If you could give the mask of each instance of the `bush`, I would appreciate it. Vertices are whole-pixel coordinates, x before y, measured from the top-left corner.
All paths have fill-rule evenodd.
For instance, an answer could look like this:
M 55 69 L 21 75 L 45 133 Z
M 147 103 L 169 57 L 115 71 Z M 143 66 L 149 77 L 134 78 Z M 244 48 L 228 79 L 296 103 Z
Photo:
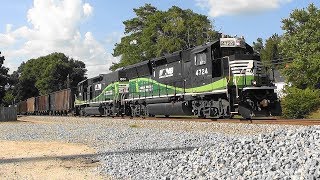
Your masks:
M 282 104 L 283 116 L 286 118 L 304 118 L 311 113 L 311 112 L 316 110 L 320 105 L 320 90 L 310 89 L 311 88 L 304 89 L 300 89 L 293 87 L 288 87 L 286 90 L 286 95 L 282 101 L 281 104 Z

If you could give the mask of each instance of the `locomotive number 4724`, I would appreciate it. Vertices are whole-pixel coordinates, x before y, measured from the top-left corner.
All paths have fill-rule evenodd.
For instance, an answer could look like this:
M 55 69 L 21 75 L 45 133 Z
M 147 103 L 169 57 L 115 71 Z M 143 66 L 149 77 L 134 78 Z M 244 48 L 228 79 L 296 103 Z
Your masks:
M 197 76 L 204 75 L 208 74 L 208 70 L 206 67 L 205 69 L 203 68 L 196 70 L 196 74 Z

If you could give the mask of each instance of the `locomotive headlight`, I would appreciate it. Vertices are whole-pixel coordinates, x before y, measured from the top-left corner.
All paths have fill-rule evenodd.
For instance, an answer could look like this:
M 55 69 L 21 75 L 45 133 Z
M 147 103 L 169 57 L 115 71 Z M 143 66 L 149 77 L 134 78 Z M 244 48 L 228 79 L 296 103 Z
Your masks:
M 257 81 L 253 80 L 252 79 L 251 83 L 254 87 L 255 86 L 257 85 Z

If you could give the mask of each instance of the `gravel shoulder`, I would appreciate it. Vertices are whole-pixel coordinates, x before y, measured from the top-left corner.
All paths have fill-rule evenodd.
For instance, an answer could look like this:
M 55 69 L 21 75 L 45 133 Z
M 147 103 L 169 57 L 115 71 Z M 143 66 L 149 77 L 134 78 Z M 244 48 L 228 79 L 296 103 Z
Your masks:
M 21 142 L 34 143 L 39 143 L 37 148 L 30 149 L 30 153 L 25 156 L 47 157 L 44 153 L 49 153 L 48 157 L 58 157 L 60 158 L 44 158 L 40 161 L 28 161 L 0 164 L 5 166 L 10 165 L 13 175 L 17 167 L 23 167 L 24 163 L 36 163 L 30 166 L 38 165 L 42 167 L 42 163 L 51 163 L 55 161 L 54 165 L 45 166 L 56 168 L 51 172 L 45 172 L 54 176 L 62 169 L 66 169 L 66 173 L 75 173 L 79 172 L 80 179 L 181 179 L 292 179 L 320 178 L 320 169 L 309 167 L 320 167 L 320 138 L 320 126 L 306 126 L 232 123 L 167 121 L 163 119 L 150 121 L 133 119 L 68 117 L 29 116 L 27 117 L 20 117 L 18 122 L 12 122 L 0 123 L 0 141 L 10 143 L 3 147 L 13 146 Z M 73 152 L 69 148 L 76 147 L 84 151 L 76 151 L 71 155 L 62 153 Z M 52 151 L 53 148 L 45 143 L 54 143 L 58 148 Z M 11 154 L 11 158 L 22 159 L 18 154 Z M 4 175 L 0 169 L 0 177 Z M 33 179 L 43 179 L 41 176 Z M 72 147 L 63 148 L 64 145 Z M 89 177 L 80 176 L 85 174 Z

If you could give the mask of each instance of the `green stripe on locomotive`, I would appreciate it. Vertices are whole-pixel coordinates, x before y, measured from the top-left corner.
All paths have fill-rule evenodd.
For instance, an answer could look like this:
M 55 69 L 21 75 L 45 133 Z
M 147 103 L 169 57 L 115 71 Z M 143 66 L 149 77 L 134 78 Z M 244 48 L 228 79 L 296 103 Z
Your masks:
M 121 82 L 121 84 L 129 84 L 129 94 L 130 94 L 129 98 L 147 97 L 154 96 L 160 96 L 172 94 L 194 93 L 210 92 L 216 90 L 226 89 L 228 83 L 229 86 L 237 84 L 238 88 L 242 88 L 246 86 L 251 86 L 252 80 L 258 80 L 259 77 L 255 76 L 235 76 L 230 78 L 229 83 L 228 82 L 229 77 L 225 77 L 219 80 L 206 85 L 201 86 L 197 87 L 187 88 L 185 90 L 182 88 L 164 84 L 158 82 L 149 78 L 139 78 L 133 79 L 128 82 Z M 117 101 L 120 97 L 119 88 L 119 82 L 115 82 L 107 86 L 99 95 L 88 101 L 83 101 L 76 99 L 75 101 L 75 105 L 80 105 L 87 104 L 91 102 L 100 102 L 105 101 L 112 100 L 116 99 Z
M 181 94 L 185 92 L 186 93 L 193 93 L 210 92 L 216 90 L 226 89 L 227 85 L 227 83 L 229 86 L 234 85 L 235 85 L 235 82 L 239 88 L 242 88 L 246 86 L 251 86 L 252 79 L 257 81 L 258 77 L 250 76 L 237 76 L 235 77 L 230 77 L 230 79 L 229 83 L 228 83 L 228 79 L 229 77 L 225 77 L 219 80 L 206 85 L 195 87 L 183 89 L 183 88 L 173 86 L 160 83 L 152 79 L 148 78 L 139 78 L 133 79 L 129 81 L 129 86 L 130 98 L 144 97 L 155 96 L 160 96 L 170 94 Z
M 134 97 L 141 97 L 156 96 L 161 95 L 159 96 L 170 94 L 179 94 L 184 93 L 184 89 L 182 88 L 169 85 L 163 84 L 151 79 L 147 78 L 136 78 L 138 79 L 133 79 L 129 81 L 129 86 L 131 98 Z M 213 91 L 214 90 L 225 89 L 227 85 L 227 80 L 226 78 L 222 78 L 222 79 L 203 86 L 198 87 L 188 88 L 185 89 L 185 93 L 196 93 Z
M 251 75 L 246 75 L 248 76 L 235 76 L 231 77 L 231 79 L 229 83 L 229 85 L 236 85 L 237 83 L 238 88 L 242 88 L 246 86 L 252 86 L 252 81 L 258 81 L 260 77 Z
M 87 104 L 91 102 L 100 102 L 112 100 L 118 100 L 120 98 L 119 85 L 120 84 L 128 84 L 128 82 L 114 82 L 105 87 L 101 93 L 97 96 L 91 99 L 86 101 L 82 101 L 77 99 L 75 99 L 75 105 L 80 105 Z

